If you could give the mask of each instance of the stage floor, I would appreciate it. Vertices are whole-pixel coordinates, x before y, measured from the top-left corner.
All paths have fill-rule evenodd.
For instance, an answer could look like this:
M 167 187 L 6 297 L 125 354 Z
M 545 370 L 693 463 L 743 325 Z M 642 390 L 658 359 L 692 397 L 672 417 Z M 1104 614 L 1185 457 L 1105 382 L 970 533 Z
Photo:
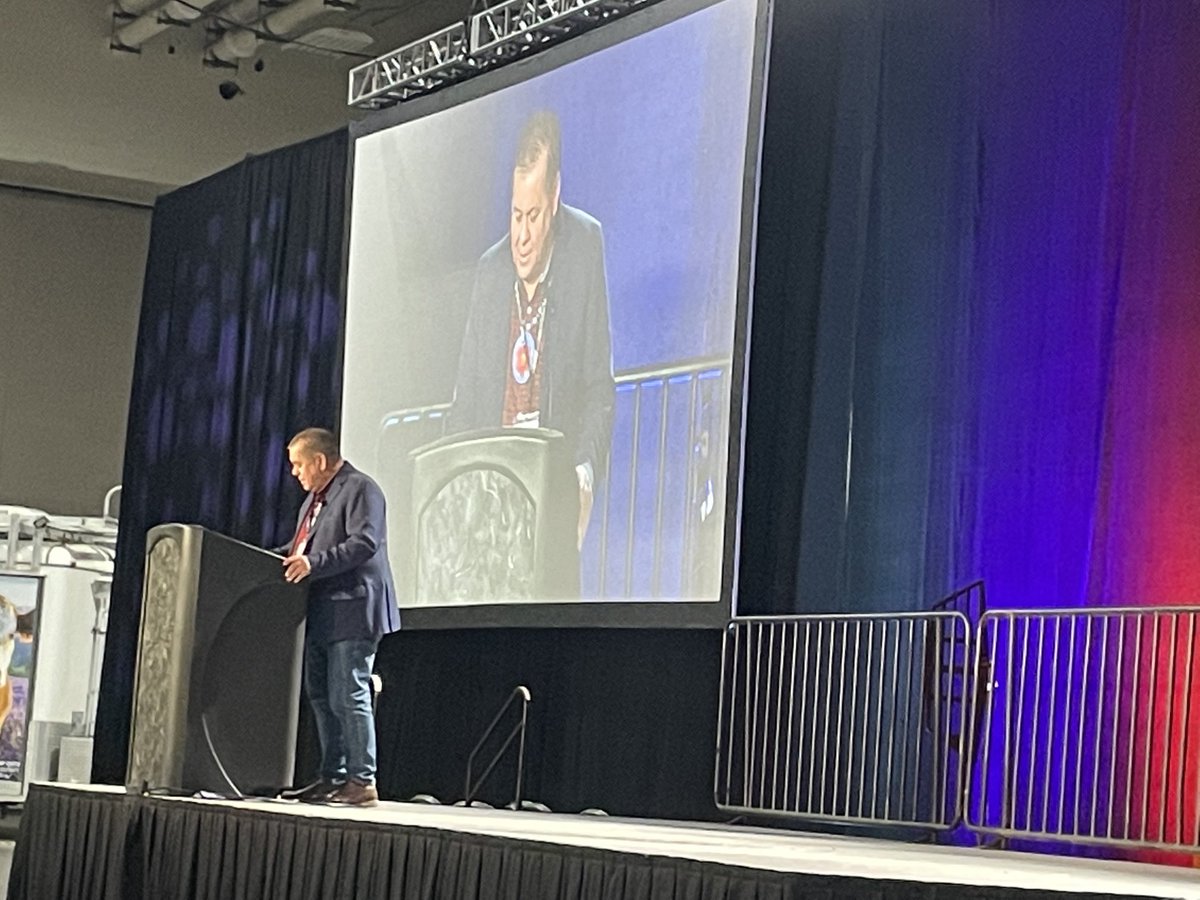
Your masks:
M 183 798 L 152 798 L 155 804 L 168 804 L 173 808 L 248 810 L 288 819 L 323 820 L 345 828 L 389 826 L 473 835 L 527 842 L 601 850 L 647 857 L 662 857 L 774 872 L 849 878 L 1033 890 L 1200 900 L 1200 874 L 1195 870 L 1126 862 L 1103 861 L 974 848 L 962 848 L 723 825 L 435 806 L 411 803 L 382 803 L 372 810 L 342 809 L 279 801 L 230 801 Z M 107 786 L 75 786 L 49 785 L 54 795 L 71 794 L 81 797 L 125 794 L 122 788 Z

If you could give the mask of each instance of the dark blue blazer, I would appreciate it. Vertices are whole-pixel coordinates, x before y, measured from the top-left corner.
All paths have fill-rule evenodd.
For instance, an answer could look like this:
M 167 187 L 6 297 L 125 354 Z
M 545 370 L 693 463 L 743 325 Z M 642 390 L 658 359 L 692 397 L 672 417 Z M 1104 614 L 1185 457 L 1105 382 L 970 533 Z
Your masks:
M 307 554 L 312 567 L 308 598 L 307 628 L 310 637 L 323 642 L 357 639 L 377 639 L 400 628 L 400 618 L 396 603 L 396 593 L 388 560 L 385 498 L 378 484 L 346 462 L 328 485 L 324 503 L 310 531 Z M 310 493 L 302 506 L 296 525 L 307 515 L 315 495 Z

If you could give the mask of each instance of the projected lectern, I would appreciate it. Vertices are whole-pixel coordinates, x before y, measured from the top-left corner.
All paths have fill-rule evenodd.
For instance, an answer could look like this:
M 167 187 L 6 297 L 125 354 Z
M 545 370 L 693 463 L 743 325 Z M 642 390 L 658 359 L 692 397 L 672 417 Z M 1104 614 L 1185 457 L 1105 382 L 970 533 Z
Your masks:
M 449 436 L 412 451 L 410 576 L 414 603 L 424 605 L 569 600 L 579 598 L 579 556 L 576 543 L 579 505 L 578 483 L 569 449 L 560 432 L 548 429 L 493 428 Z
M 142 612 L 134 690 L 130 751 L 126 782 L 129 789 L 156 788 L 236 794 L 270 794 L 293 781 L 307 587 L 284 582 L 279 556 L 196 526 L 169 523 L 149 530 L 147 537 Z

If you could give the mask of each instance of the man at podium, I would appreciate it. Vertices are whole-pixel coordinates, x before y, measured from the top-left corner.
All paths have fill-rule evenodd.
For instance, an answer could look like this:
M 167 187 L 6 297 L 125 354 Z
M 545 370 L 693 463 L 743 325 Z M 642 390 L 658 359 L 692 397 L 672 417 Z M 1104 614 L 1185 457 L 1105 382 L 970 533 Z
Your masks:
M 578 543 L 581 547 L 592 508 L 593 487 L 605 461 L 610 445 L 614 400 L 609 312 L 602 227 L 596 219 L 561 202 L 561 130 L 556 114 L 544 110 L 533 115 L 524 125 L 518 144 L 513 172 L 509 233 L 484 253 L 478 263 L 456 380 L 450 427 L 457 431 L 489 427 L 540 427 L 560 430 L 570 445 L 579 491 Z
M 318 781 L 294 795 L 302 801 L 373 807 L 378 801 L 376 785 L 376 737 L 371 701 L 370 680 L 376 649 L 382 636 L 400 628 L 393 578 L 388 561 L 384 494 L 373 480 L 341 458 L 337 437 L 327 429 L 309 428 L 298 433 L 287 446 L 293 474 L 308 493 L 299 515 L 295 537 L 282 551 L 285 578 L 291 583 L 310 578 L 305 643 L 305 687 L 314 712 L 321 748 L 321 767 Z

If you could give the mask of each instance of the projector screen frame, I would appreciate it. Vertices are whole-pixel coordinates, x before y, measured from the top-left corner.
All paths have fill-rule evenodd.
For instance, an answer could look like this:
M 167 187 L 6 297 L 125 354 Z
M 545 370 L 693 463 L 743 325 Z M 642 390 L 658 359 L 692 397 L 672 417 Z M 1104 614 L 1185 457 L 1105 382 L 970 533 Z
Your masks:
M 740 554 L 746 412 L 761 159 L 772 16 L 775 0 L 756 0 L 749 92 L 748 121 L 742 178 L 736 297 L 732 347 L 720 586 L 716 600 L 576 600 L 564 602 L 478 603 L 442 606 L 400 606 L 404 628 L 426 629 L 559 627 L 570 628 L 681 628 L 724 629 L 736 611 Z M 356 148 L 360 138 L 458 106 L 530 80 L 727 0 L 662 0 L 555 45 L 440 90 L 373 113 L 349 126 L 341 290 L 344 311 L 348 306 L 352 205 Z M 345 324 L 339 343 L 339 372 L 345 371 Z M 340 427 L 344 394 L 340 388 L 336 400 L 336 417 Z M 394 573 L 399 584 L 407 581 L 407 573 Z

